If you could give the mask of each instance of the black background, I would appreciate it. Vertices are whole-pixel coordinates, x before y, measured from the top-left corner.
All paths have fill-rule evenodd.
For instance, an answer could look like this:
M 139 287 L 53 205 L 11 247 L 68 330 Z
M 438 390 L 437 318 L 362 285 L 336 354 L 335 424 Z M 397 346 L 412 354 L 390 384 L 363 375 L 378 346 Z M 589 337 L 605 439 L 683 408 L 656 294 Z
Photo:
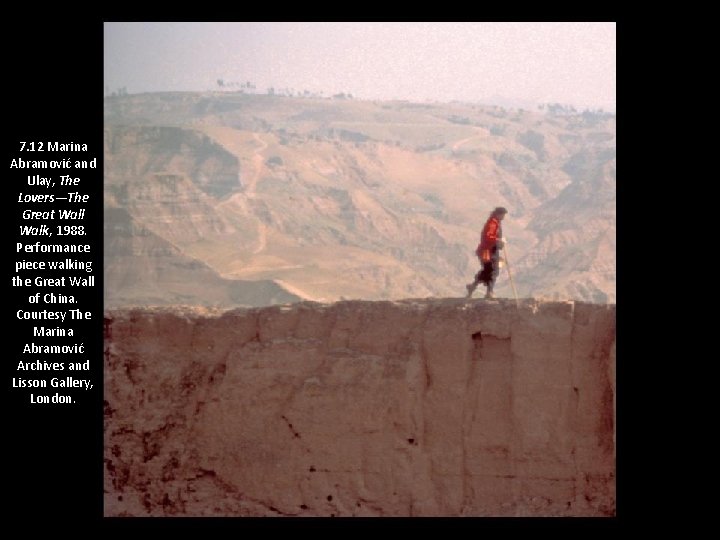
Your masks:
M 103 285 L 102 257 L 103 167 L 102 106 L 103 94 L 102 21 L 41 21 L 27 18 L 25 23 L 7 18 L 4 26 L 11 28 L 3 36 L 6 123 L 3 130 L 4 177 L 3 212 L 8 219 L 3 237 L 5 330 L 3 372 L 3 411 L 7 422 L 5 434 L 6 500 L 5 516 L 31 529 L 43 528 L 64 530 L 63 523 L 99 523 L 102 513 L 102 461 L 103 451 L 102 412 L 102 349 Z M 41 260 L 63 260 L 67 258 L 92 261 L 95 286 L 64 288 L 12 287 L 16 259 Z M 12 389 L 12 378 L 19 375 L 32 378 L 34 373 L 39 378 L 61 377 L 92 378 L 93 390 L 44 388 L 50 396 L 56 391 L 73 396 L 75 404 L 29 404 L 30 389 Z M 21 157 L 27 159 L 97 158 L 97 169 L 72 170 L 9 169 L 11 159 Z M 90 361 L 90 372 L 17 372 L 17 362 L 21 360 Z M 63 311 L 74 308 L 93 312 L 91 321 L 20 321 L 15 316 L 17 309 Z M 74 190 L 91 195 L 87 204 L 18 204 L 18 193 L 60 193 Z M 22 209 L 45 210 L 86 207 L 85 220 L 64 223 L 21 220 Z M 91 253 L 60 254 L 16 253 L 16 242 L 32 243 L 38 240 L 42 243 L 90 243 Z M 20 237 L 19 225 L 57 224 L 85 225 L 87 236 Z M 56 141 L 88 144 L 88 152 L 19 152 L 19 141 Z M 84 343 L 86 354 L 69 356 L 21 354 L 25 343 L 61 345 Z M 35 292 L 74 295 L 78 304 L 28 304 L 27 295 Z M 45 338 L 32 336 L 34 324 L 75 329 L 75 337 Z M 27 186 L 28 174 L 52 175 L 57 183 L 53 190 Z M 36 276 L 89 275 L 82 271 L 18 272 L 23 279 Z M 58 187 L 60 173 L 82 178 L 78 187 L 71 190 Z
M 76 18 L 65 13 L 60 18 L 7 18 L 3 37 L 5 108 L 2 149 L 5 171 L 3 214 L 11 217 L 3 234 L 6 325 L 3 341 L 3 416 L 7 421 L 4 431 L 6 518 L 26 532 L 86 532 L 92 529 L 124 529 L 131 525 L 154 529 L 171 521 L 186 531 L 200 523 L 207 527 L 209 520 L 157 520 L 103 519 L 103 393 L 102 388 L 103 338 L 102 205 L 103 189 L 103 20 L 99 17 Z M 98 169 L 80 171 L 82 192 L 91 195 L 84 223 L 92 249 L 93 274 L 96 279 L 94 288 L 55 291 L 76 296 L 83 310 L 93 311 L 93 319 L 83 324 L 70 323 L 78 332 L 75 338 L 53 341 L 59 344 L 83 341 L 91 365 L 92 391 L 72 390 L 77 403 L 70 405 L 30 405 L 28 389 L 12 390 L 11 384 L 23 346 L 32 340 L 32 321 L 18 321 L 14 314 L 19 307 L 27 308 L 28 288 L 11 286 L 17 256 L 15 248 L 20 223 L 17 192 L 44 192 L 26 187 L 27 170 L 9 169 L 10 159 L 25 156 L 19 152 L 19 141 L 70 141 L 88 144 L 88 153 L 77 154 L 80 159 L 98 158 Z M 641 386 L 637 368 L 629 360 L 637 349 L 623 322 L 637 305 L 625 292 L 631 273 L 628 261 L 634 256 L 619 232 L 618 293 L 625 305 L 619 310 L 618 377 L 618 519 L 581 520 L 324 520 L 322 526 L 350 524 L 360 532 L 370 525 L 399 530 L 419 525 L 427 532 L 444 531 L 451 525 L 469 529 L 531 526 L 546 530 L 556 527 L 606 530 L 628 522 L 640 512 L 651 519 L 658 507 L 648 508 L 645 498 L 655 475 L 646 460 L 647 454 L 632 443 L 643 433 L 642 420 L 652 414 L 636 404 L 632 389 Z M 241 520 L 252 525 L 293 527 L 319 525 L 321 520 Z M 621 181 L 618 185 L 618 218 L 622 217 L 624 205 L 633 200 L 632 190 Z M 631 88 L 632 73 L 621 71 L 633 61 L 617 58 L 622 87 Z M 632 40 L 623 38 L 624 25 L 618 23 L 618 49 L 632 55 Z M 638 172 L 638 157 L 621 151 L 625 171 Z M 628 118 L 621 118 L 617 129 L 627 136 Z M 26 254 L 31 260 L 49 260 L 49 254 Z M 625 232 L 633 229 L 632 223 L 617 219 Z M 66 309 L 70 306 L 40 305 L 37 309 Z M 637 491 L 638 481 L 647 483 L 648 490 Z M 69 156 L 47 153 L 45 159 Z M 627 107 L 621 98 L 620 114 Z M 23 272 L 25 278 L 37 272 Z M 79 254 L 71 258 L 87 259 Z M 215 524 L 229 520 L 211 520 Z M 672 503 L 664 508 L 672 511 Z

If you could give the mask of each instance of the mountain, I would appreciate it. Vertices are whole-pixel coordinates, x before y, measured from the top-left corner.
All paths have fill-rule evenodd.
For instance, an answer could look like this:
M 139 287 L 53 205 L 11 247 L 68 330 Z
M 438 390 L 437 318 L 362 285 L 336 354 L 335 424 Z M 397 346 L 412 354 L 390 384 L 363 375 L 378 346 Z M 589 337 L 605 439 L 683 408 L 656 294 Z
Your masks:
M 425 104 L 219 93 L 152 93 L 107 98 L 105 104 L 105 206 L 122 224 L 106 227 L 106 300 L 111 306 L 172 303 L 227 306 L 280 304 L 290 297 L 326 302 L 342 299 L 393 299 L 428 296 L 461 296 L 479 265 L 474 253 L 484 221 L 496 205 L 510 209 L 503 225 L 511 268 L 519 295 L 613 303 L 615 296 L 615 117 L 605 114 L 546 114 L 473 104 Z M 262 291 L 243 299 L 223 291 L 237 283 Z M 501 274 L 496 290 L 500 295 L 512 296 L 506 273 Z M 163 244 L 164 249 L 150 249 L 147 243 Z M 187 280 L 180 294 L 177 280 Z M 134 242 L 146 247 L 126 250 Z
M 125 305 L 144 305 L 183 304 L 255 306 L 294 302 L 302 300 L 270 280 L 247 281 L 224 279 L 205 264 L 184 255 L 180 250 L 136 222 L 124 208 L 108 208 L 105 213 L 106 253 L 104 264 L 106 283 L 106 307 L 110 308 Z M 202 284 L 201 298 L 198 297 L 198 283 Z

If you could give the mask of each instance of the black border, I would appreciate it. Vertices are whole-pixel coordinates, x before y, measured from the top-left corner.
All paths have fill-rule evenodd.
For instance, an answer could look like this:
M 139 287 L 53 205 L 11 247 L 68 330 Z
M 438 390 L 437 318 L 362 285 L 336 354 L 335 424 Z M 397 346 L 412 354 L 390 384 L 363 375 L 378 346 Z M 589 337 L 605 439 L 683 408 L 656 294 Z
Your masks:
M 102 52 L 102 23 L 68 19 L 48 21 L 20 17 L 7 20 L 4 34 L 6 122 L 3 131 L 3 152 L 7 177 L 4 211 L 14 219 L 3 244 L 10 257 L 6 257 L 5 285 L 7 320 L 3 385 L 4 409 L 9 423 L 5 433 L 8 501 L 4 514 L 23 527 L 48 528 L 72 521 L 89 524 L 102 514 L 102 382 L 103 245 L 102 224 L 103 219 Z M 19 307 L 27 308 L 27 289 L 10 286 L 16 255 L 17 227 L 21 222 L 16 193 L 23 191 L 25 171 L 9 170 L 10 159 L 18 157 L 19 141 L 53 141 L 86 143 L 89 151 L 81 157 L 97 157 L 97 168 L 82 170 L 82 192 L 91 195 L 84 223 L 88 233 L 83 243 L 90 243 L 95 287 L 82 290 L 63 289 L 57 293 L 74 295 L 84 311 L 92 311 L 93 320 L 72 323 L 78 335 L 66 342 L 83 342 L 86 350 L 83 360 L 89 358 L 94 388 L 87 392 L 74 391 L 79 400 L 73 405 L 30 405 L 26 391 L 10 389 L 24 343 L 33 342 L 32 325 L 18 320 L 14 314 Z M 59 157 L 48 152 L 43 159 Z
M 175 529 L 191 530 L 233 527 L 274 529 L 351 528 L 359 532 L 378 527 L 390 530 L 418 529 L 445 533 L 455 527 L 471 530 L 505 530 L 514 528 L 609 530 L 628 524 L 643 506 L 632 488 L 636 457 L 642 459 L 637 451 L 632 451 L 633 423 L 638 419 L 631 388 L 638 380 L 629 361 L 631 345 L 627 308 L 631 253 L 621 234 L 618 238 L 618 298 L 622 299 L 618 317 L 617 414 L 617 518 L 390 518 L 386 519 L 272 518 L 103 518 L 103 474 L 102 325 L 103 301 L 102 264 L 103 46 L 103 18 L 96 16 L 77 18 L 65 14 L 57 19 L 20 18 L 6 21 L 9 32 L 4 33 L 6 122 L 3 148 L 7 163 L 16 154 L 17 141 L 38 139 L 86 141 L 98 161 L 99 180 L 89 192 L 95 204 L 88 220 L 95 248 L 96 288 L 88 301 L 97 316 L 85 344 L 96 368 L 93 375 L 97 390 L 69 413 L 64 410 L 38 412 L 18 403 L 15 393 L 3 391 L 5 417 L 10 421 L 5 433 L 7 474 L 6 492 L 9 502 L 4 514 L 15 524 L 29 531 L 79 532 L 97 528 L 118 531 Z M 14 318 L 14 310 L 6 332 L 5 389 L 15 372 L 15 353 L 27 340 Z M 618 230 L 626 225 L 623 215 L 633 192 L 622 181 L 618 187 Z M 25 295 L 22 290 L 9 286 L 14 267 L 7 266 L 5 290 L 14 306 Z M 627 50 L 631 26 L 617 22 L 618 50 Z M 622 74 L 620 88 L 629 88 L 632 74 L 622 56 L 618 56 L 618 73 Z M 9 175 L 4 208 L 10 212 L 15 208 L 13 178 Z M 628 119 L 623 116 L 617 126 L 624 142 L 630 131 Z M 623 168 L 632 168 L 633 154 L 621 148 Z M 14 254 L 14 234 L 4 241 L 6 252 Z M 630 114 L 620 99 L 620 114 Z

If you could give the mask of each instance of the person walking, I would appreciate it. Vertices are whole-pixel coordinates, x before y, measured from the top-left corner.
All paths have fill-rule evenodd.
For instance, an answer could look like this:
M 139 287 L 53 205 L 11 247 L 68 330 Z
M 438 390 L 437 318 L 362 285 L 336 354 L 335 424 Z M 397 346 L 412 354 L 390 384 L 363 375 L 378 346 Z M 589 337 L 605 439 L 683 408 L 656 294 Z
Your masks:
M 466 285 L 467 293 L 467 297 L 470 298 L 480 282 L 485 284 L 487 288 L 485 298 L 494 298 L 493 290 L 496 279 L 499 274 L 500 262 L 500 251 L 504 245 L 504 241 L 502 235 L 501 223 L 508 211 L 503 207 L 496 207 L 489 217 L 484 226 L 481 235 L 481 240 L 476 250 L 476 254 L 480 261 L 482 268 L 474 277 L 474 281 Z

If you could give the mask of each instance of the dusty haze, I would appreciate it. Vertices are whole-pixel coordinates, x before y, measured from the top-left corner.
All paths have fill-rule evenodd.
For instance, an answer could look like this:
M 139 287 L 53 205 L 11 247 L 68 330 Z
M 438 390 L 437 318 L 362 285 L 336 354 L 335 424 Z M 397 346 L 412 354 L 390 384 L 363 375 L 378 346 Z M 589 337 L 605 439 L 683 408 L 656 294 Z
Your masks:
M 615 22 L 576 22 L 471 22 L 279 23 L 136 23 L 105 23 L 105 76 L 108 92 L 124 86 L 130 93 L 181 90 L 203 91 L 216 87 L 217 79 L 237 83 L 252 82 L 261 92 L 270 87 L 332 94 L 344 92 L 366 99 L 393 99 L 449 101 L 458 100 L 534 108 L 537 103 L 556 102 L 582 107 L 615 109 Z
M 474 253 L 484 221 L 495 206 L 502 205 L 511 211 L 503 225 L 509 257 L 519 295 L 596 302 L 615 302 L 615 117 L 560 108 L 534 112 L 468 104 L 421 104 L 347 99 L 216 92 L 212 93 L 161 93 L 113 97 L 106 99 L 105 198 L 106 301 L 110 306 L 178 303 L 199 305 L 262 306 L 301 299 L 328 302 L 344 299 L 390 299 L 461 296 L 479 265 Z M 501 296 L 513 295 L 504 269 L 495 288 Z

